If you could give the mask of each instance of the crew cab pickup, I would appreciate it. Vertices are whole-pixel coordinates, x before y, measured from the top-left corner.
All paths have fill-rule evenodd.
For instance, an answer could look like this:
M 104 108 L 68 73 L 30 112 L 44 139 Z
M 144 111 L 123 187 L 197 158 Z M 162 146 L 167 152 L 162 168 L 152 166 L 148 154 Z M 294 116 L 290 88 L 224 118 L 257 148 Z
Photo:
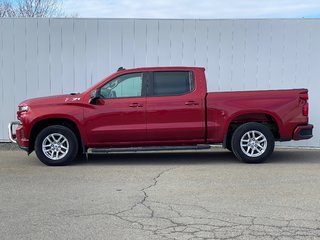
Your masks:
M 141 150 L 201 149 L 208 148 L 214 144 L 221 144 L 234 153 L 237 158 L 248 163 L 260 163 L 267 159 L 273 151 L 275 141 L 284 141 L 308 139 L 312 137 L 313 126 L 308 123 L 308 89 L 225 92 L 207 92 L 207 87 L 204 68 L 196 67 L 153 67 L 151 68 L 139 68 L 126 70 L 121 68 L 115 73 L 82 93 L 38 98 L 27 100 L 19 104 L 17 115 L 18 121 L 9 123 L 9 138 L 30 154 L 34 149 L 38 158 L 47 165 L 64 165 L 73 161 L 78 154 L 90 152 L 134 151 Z

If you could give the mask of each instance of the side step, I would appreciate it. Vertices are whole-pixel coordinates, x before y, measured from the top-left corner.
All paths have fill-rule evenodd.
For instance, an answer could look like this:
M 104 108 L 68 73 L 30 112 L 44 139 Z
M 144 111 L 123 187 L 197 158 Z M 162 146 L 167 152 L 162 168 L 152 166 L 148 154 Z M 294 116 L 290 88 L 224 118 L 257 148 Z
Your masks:
M 118 153 L 125 152 L 136 152 L 155 151 L 170 151 L 175 150 L 179 151 L 184 150 L 197 150 L 210 149 L 211 147 L 210 145 L 204 144 L 197 144 L 199 145 L 185 146 L 161 146 L 143 147 L 139 147 L 119 148 L 90 148 L 88 149 L 88 153 L 96 154 L 101 153 L 106 154 L 104 153 L 109 153 L 120 152 Z

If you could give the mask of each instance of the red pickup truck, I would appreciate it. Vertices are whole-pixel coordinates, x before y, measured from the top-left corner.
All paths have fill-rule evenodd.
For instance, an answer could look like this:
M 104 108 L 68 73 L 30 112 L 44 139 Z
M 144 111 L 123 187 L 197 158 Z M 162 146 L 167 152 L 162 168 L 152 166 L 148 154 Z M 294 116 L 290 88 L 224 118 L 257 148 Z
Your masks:
M 197 67 L 154 67 L 152 68 L 139 68 L 126 70 L 121 68 L 115 73 L 81 94 L 62 95 L 32 99 L 21 102 L 18 108 L 17 117 L 19 121 L 9 123 L 9 138 L 30 154 L 34 149 L 38 158 L 47 165 L 64 165 L 73 161 L 78 154 L 90 152 L 134 151 L 141 150 L 202 149 L 209 148 L 213 144 L 222 143 L 224 147 L 232 151 L 237 158 L 248 163 L 261 163 L 274 151 L 274 141 L 283 141 L 309 139 L 312 135 L 313 126 L 308 123 L 308 89 L 257 91 L 223 92 L 207 92 L 205 69 Z

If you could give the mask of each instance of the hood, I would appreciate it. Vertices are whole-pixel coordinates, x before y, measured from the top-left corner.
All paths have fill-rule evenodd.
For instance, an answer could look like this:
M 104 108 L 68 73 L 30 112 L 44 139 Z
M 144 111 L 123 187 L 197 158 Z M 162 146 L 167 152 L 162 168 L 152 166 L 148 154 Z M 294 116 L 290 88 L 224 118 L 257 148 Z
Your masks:
M 81 100 L 81 94 L 75 94 L 71 93 L 73 94 L 58 95 L 43 97 L 28 99 L 20 103 L 19 106 L 33 106 L 44 105 L 57 104 L 61 104 L 69 102 L 76 102 Z

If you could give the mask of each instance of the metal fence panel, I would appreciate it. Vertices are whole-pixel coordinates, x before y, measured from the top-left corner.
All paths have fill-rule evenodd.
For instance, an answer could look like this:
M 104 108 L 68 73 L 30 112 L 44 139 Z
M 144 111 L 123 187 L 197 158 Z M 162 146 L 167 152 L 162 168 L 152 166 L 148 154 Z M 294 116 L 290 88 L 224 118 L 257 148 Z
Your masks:
M 320 61 L 320 20 L 315 19 L 221 20 L 189 20 L 125 19 L 0 19 L 0 105 L 1 109 L 0 128 L 0 141 L 7 141 L 7 123 L 15 119 L 17 104 L 27 98 L 73 92 L 80 92 L 117 70 L 121 65 L 127 68 L 149 66 L 205 66 L 209 91 L 299 88 L 308 87 L 310 94 L 310 122 L 315 124 L 314 138 L 308 141 L 290 142 L 283 145 L 320 147 L 320 116 L 318 112 L 320 100 L 318 101 L 320 69 L 318 65 Z

